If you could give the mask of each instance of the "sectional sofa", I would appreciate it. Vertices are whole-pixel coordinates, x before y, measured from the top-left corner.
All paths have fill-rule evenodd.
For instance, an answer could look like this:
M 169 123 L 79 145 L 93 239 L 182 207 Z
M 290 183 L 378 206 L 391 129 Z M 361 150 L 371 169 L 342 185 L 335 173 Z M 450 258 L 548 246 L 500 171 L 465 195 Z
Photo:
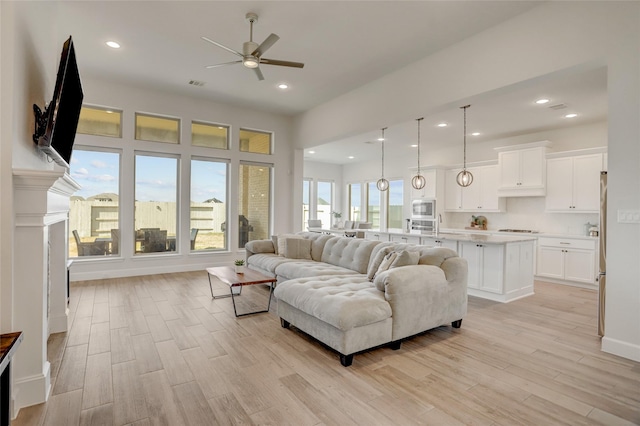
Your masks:
M 278 277 L 274 294 L 278 301 L 278 313 L 283 327 L 288 329 L 291 324 L 337 351 L 343 366 L 351 365 L 355 353 L 388 344 L 394 350 L 399 349 L 403 339 L 433 328 L 451 323 L 452 327 L 459 328 L 467 310 L 467 264 L 465 259 L 458 257 L 455 251 L 445 248 L 374 241 L 308 232 L 281 235 L 270 240 L 254 240 L 245 245 L 248 268 Z

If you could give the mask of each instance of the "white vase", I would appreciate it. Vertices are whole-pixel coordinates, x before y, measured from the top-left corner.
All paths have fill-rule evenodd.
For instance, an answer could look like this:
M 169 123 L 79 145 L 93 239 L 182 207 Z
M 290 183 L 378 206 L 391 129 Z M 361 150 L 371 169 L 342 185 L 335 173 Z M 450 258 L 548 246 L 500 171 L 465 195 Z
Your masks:
M 235 265 L 235 272 L 238 274 L 243 274 L 245 271 L 245 266 L 243 265 Z

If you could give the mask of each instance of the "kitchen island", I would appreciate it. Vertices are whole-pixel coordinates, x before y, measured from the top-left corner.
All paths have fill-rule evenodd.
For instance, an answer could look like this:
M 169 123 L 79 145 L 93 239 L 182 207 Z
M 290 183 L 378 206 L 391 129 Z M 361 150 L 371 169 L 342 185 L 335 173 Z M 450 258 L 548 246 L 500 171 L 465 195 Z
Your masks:
M 536 238 L 528 235 L 495 235 L 480 233 L 461 233 L 441 232 L 437 234 L 421 234 L 394 232 L 380 232 L 374 230 L 365 232 L 365 238 L 386 241 L 392 241 L 446 247 L 456 250 L 460 256 L 466 259 L 468 263 L 468 294 L 474 296 L 501 302 L 508 302 L 534 294 L 533 282 L 535 269 L 534 250 Z

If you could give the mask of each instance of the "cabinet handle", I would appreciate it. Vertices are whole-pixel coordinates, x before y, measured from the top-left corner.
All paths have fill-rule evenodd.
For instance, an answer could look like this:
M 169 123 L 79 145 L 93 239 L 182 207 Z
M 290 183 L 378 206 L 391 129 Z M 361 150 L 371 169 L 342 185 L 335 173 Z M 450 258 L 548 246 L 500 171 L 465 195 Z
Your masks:
M 480 244 L 476 244 L 476 247 L 482 247 L 484 246 Z
M 407 238 L 405 237 L 401 237 L 401 239 L 407 241 Z

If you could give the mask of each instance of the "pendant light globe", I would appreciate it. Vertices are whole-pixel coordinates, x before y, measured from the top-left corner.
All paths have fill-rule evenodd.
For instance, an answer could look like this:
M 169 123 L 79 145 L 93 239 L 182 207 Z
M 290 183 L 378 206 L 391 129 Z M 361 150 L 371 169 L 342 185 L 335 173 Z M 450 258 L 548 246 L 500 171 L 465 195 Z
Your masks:
M 424 176 L 420 174 L 417 174 L 412 178 L 411 183 L 413 188 L 419 190 L 425 187 L 426 183 L 426 180 Z
M 468 171 L 466 170 L 467 169 L 463 170 L 457 175 L 456 180 L 457 184 L 462 187 L 467 187 L 471 185 L 473 181 L 473 177 L 472 173 Z
M 384 178 L 380 178 L 377 182 L 376 185 L 379 191 L 386 191 L 389 187 L 389 182 L 388 180 Z

